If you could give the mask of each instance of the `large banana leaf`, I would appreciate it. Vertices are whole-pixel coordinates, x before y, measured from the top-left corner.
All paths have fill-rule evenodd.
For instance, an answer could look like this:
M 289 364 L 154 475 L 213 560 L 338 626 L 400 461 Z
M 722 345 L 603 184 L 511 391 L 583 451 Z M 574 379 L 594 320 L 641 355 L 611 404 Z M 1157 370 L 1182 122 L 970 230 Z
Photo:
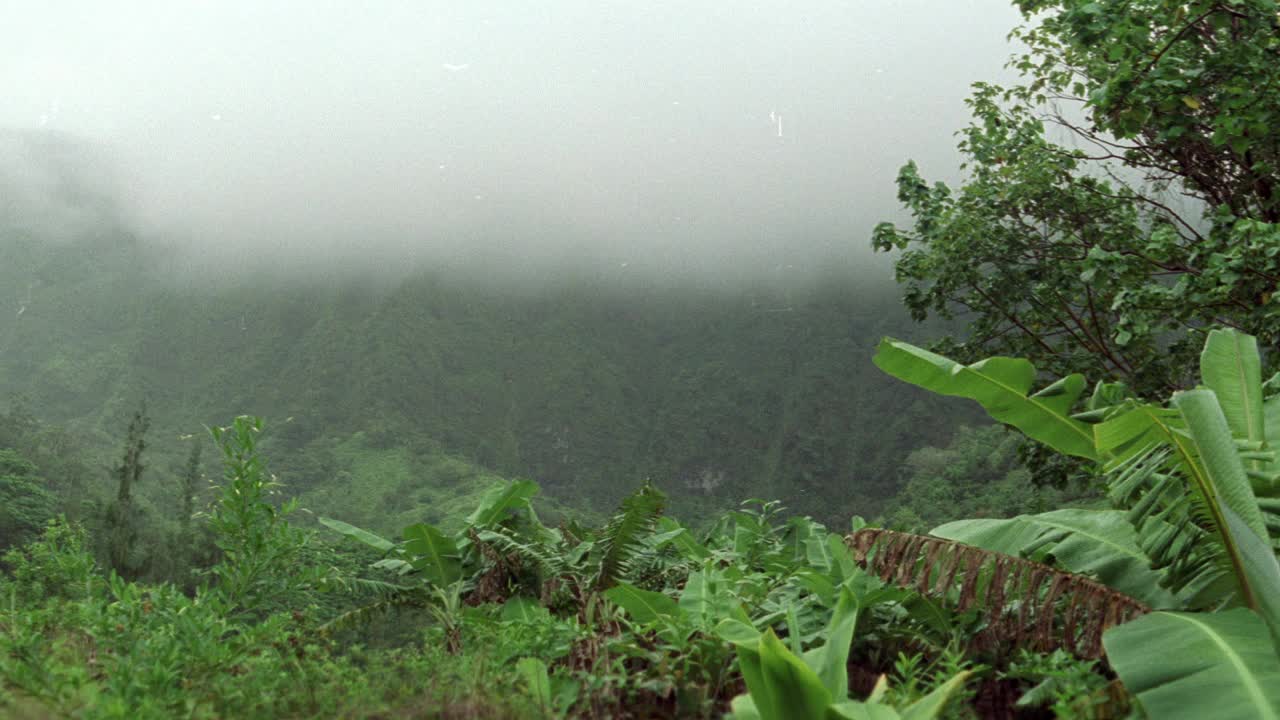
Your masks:
M 806 653 L 804 659 L 817 674 L 833 699 L 842 700 L 848 696 L 847 671 L 847 662 L 860 609 L 860 601 L 848 587 L 842 587 L 838 601 L 826 630 L 822 635 L 824 642 L 822 646 Z
M 406 541 L 405 550 L 411 565 L 435 585 L 442 587 L 452 584 L 461 578 L 461 563 L 457 546 L 453 539 L 445 535 L 433 526 L 423 523 L 419 523 L 405 528 L 403 534 Z
M 1266 540 L 1250 531 L 1235 513 L 1227 508 L 1224 513 L 1229 530 L 1237 540 L 1248 585 L 1254 593 L 1256 601 L 1254 607 L 1271 631 L 1277 652 L 1280 652 L 1280 563 Z
M 749 694 L 736 697 L 731 704 L 733 720 L 789 720 L 793 718 L 823 718 L 829 720 L 931 720 L 940 714 L 948 701 L 964 684 L 969 673 L 959 673 L 924 697 L 900 711 L 880 701 L 883 687 L 864 702 L 848 700 L 847 695 L 847 660 L 860 603 L 849 587 L 842 587 L 841 597 L 826 632 L 824 645 L 804 653 L 803 659 L 786 647 L 770 629 L 761 634 L 749 625 L 738 620 L 724 620 L 717 628 L 717 633 L 736 646 L 739 663 Z
M 1200 491 L 1209 499 L 1215 498 L 1238 515 L 1248 527 L 1262 537 L 1268 536 L 1265 525 L 1221 405 L 1212 390 L 1201 389 L 1174 394 L 1173 404 L 1182 414 L 1187 424 L 1189 440 L 1194 448 L 1195 456 L 1189 456 L 1184 448 L 1180 448 L 1188 465 L 1194 465 L 1197 458 L 1203 478 L 1196 478 Z M 1182 437 L 1178 437 L 1181 446 Z
M 1235 720 L 1255 719 L 1280 720 L 1280 662 L 1262 621 L 1250 610 L 1241 608 L 1219 613 L 1154 613 L 1108 630 L 1103 637 L 1108 659 L 1127 689 L 1139 699 L 1149 717 L 1164 720 L 1194 719 Z
M 1261 444 L 1266 438 L 1260 360 L 1256 341 L 1254 337 L 1229 329 L 1211 331 L 1201 356 L 1202 383 L 1216 394 L 1232 433 L 1235 437 Z
M 632 618 L 640 623 L 651 623 L 664 618 L 683 618 L 686 614 L 677 602 L 663 593 L 644 590 L 624 582 L 619 582 L 603 594 L 612 602 L 625 609 Z
M 903 342 L 886 337 L 880 344 L 874 359 L 875 364 L 890 375 L 942 395 L 965 397 L 979 402 L 994 419 L 1017 428 L 1030 437 L 1066 454 L 1097 460 L 1091 426 L 1069 416 L 1084 389 L 1085 383 L 1082 375 L 1072 374 L 1029 396 L 1036 374 L 1034 366 L 1026 360 L 994 357 L 967 366 Z
M 1172 593 L 1160 586 L 1161 575 L 1150 568 L 1150 558 L 1139 548 L 1137 533 L 1122 510 L 1065 509 L 1034 515 L 1025 515 L 1007 519 L 966 519 L 945 524 L 931 530 L 932 535 L 1006 554 L 1040 559 L 1045 553 L 1052 554 L 1056 565 L 1070 572 L 1092 576 L 1108 586 L 1156 608 L 1175 608 L 1179 603 Z
M 487 492 L 476 509 L 466 519 L 467 525 L 478 528 L 489 527 L 505 518 L 510 511 L 531 507 L 530 499 L 540 491 L 538 485 L 532 481 L 518 480 L 505 485 L 497 486 Z
M 1263 518 L 1221 408 L 1212 390 L 1204 389 L 1175 394 L 1173 404 L 1180 412 L 1186 424 L 1186 432 L 1172 434 L 1200 523 L 1208 526 L 1237 585 L 1239 601 L 1256 610 L 1260 609 L 1261 588 L 1254 587 L 1255 574 L 1248 566 L 1250 560 L 1241 544 L 1251 534 L 1261 538 L 1268 537 Z M 1237 516 L 1243 526 L 1237 533 L 1228 522 L 1227 511 Z
M 685 558 L 696 561 L 702 561 L 711 556 L 710 550 L 698 542 L 691 531 L 684 527 L 677 521 L 669 517 L 659 517 L 657 528 L 659 532 L 652 539 L 655 547 L 662 547 L 669 543 L 673 543 Z
M 1263 404 L 1265 433 L 1265 438 L 1268 448 L 1274 451 L 1280 450 L 1280 394 L 1276 394 L 1265 399 Z M 1273 480 L 1268 487 L 1259 488 L 1255 485 L 1255 489 L 1261 490 L 1260 495 L 1267 497 L 1280 497 L 1280 482 Z M 1280 466 L 1280 462 L 1273 461 L 1268 469 L 1274 470 Z
M 327 527 L 380 551 L 387 552 L 394 548 L 395 544 L 371 532 L 349 524 L 345 522 L 325 517 L 320 517 L 319 522 Z
M 823 718 L 833 699 L 830 692 L 823 684 L 819 676 L 801 659 L 789 651 L 771 630 L 766 630 L 753 645 L 737 644 L 737 653 L 739 664 L 748 688 L 750 700 L 741 710 L 741 715 L 747 717 L 755 716 L 764 720 L 785 720 L 789 718 Z M 739 714 L 739 703 L 734 703 L 735 716 Z

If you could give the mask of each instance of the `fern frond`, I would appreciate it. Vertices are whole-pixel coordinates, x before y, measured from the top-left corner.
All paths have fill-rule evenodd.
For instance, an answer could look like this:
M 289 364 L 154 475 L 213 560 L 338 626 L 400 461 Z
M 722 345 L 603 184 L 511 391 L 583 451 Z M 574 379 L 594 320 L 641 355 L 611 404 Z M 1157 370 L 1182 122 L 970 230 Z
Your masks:
M 600 553 L 600 565 L 594 584 L 597 589 L 607 589 L 629 575 L 635 557 L 644 549 L 643 538 L 653 530 L 665 507 L 666 498 L 664 494 L 647 482 L 643 487 L 624 500 L 601 533 L 597 543 Z
M 1149 612 L 1149 607 L 1086 576 L 1069 573 L 1033 561 L 940 538 L 866 527 L 845 538 L 857 563 L 882 580 L 938 599 L 962 612 L 979 607 L 986 613 L 986 626 L 971 639 L 975 650 L 1000 654 L 1022 647 L 1044 653 L 1060 648 L 1088 660 L 1102 656 L 1102 633 L 1109 628 Z

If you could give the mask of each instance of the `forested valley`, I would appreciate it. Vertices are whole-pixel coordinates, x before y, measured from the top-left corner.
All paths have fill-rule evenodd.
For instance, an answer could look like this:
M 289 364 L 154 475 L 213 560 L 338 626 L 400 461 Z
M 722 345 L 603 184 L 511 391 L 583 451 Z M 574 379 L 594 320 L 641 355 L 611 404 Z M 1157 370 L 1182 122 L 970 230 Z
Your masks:
M 178 472 L 193 446 L 209 441 L 202 428 L 247 412 L 276 420 L 267 447 L 278 479 L 316 512 L 355 511 L 359 521 L 385 530 L 502 477 L 534 478 L 553 497 L 596 512 L 608 511 L 646 477 L 694 508 L 722 509 L 750 497 L 775 497 L 800 512 L 831 520 L 857 512 L 875 513 L 902 482 L 899 460 L 917 446 L 945 445 L 964 413 L 888 379 L 869 362 L 880 335 L 914 333 L 890 283 L 837 276 L 809 287 L 697 290 L 682 283 L 618 288 L 614 278 L 586 278 L 561 287 L 506 291 L 478 280 L 423 273 L 381 286 L 368 281 L 276 287 L 264 276 L 230 287 L 180 289 L 128 235 L 110 235 L 65 247 L 20 243 L 2 272 L 5 287 L 33 288 L 26 312 L 3 318 L 6 345 L 0 359 L 13 433 L 31 443 L 72 443 L 55 453 L 86 465 L 61 483 L 87 483 L 79 491 L 105 490 L 110 483 L 97 469 L 113 461 L 131 416 L 146 403 L 149 463 L 162 475 Z M 175 485 L 158 480 L 138 490 L 173 508 Z M 877 423 L 875 435 L 845 431 Z
M 966 103 L 972 121 L 958 132 L 960 179 L 930 182 L 905 147 L 896 181 L 900 215 L 810 256 L 777 251 L 761 267 L 648 266 L 616 251 L 545 265 L 499 251 L 482 260 L 388 252 L 369 236 L 369 253 L 295 260 L 251 243 L 201 251 L 138 224 L 84 140 L 45 130 L 0 130 L 0 717 L 23 718 L 659 718 L 922 720 L 929 718 L 1280 718 L 1280 294 L 1280 13 L 1273 0 L 1194 3 L 1022 0 L 1007 84 L 974 83 Z M 498 249 L 523 229 L 487 227 Z

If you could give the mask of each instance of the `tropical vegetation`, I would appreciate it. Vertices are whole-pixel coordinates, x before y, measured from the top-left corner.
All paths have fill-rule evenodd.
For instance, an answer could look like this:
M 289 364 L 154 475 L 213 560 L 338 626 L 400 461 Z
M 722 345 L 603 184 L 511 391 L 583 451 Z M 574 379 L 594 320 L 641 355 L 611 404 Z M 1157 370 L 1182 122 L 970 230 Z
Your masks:
M 104 221 L 95 233 L 53 245 L 0 213 L 6 246 L 0 284 L 28 287 L 22 313 L 0 319 L 0 540 L 0 713 L 15 718 L 445 717 L 922 720 L 926 718 L 1280 718 L 1280 375 L 1274 350 L 1280 339 L 1280 147 L 1271 126 L 1280 114 L 1280 15 L 1275 0 L 1020 0 L 1020 85 L 975 85 L 972 125 L 960 133 L 966 175 L 956 188 L 926 182 L 914 163 L 902 168 L 897 187 L 913 224 L 877 226 L 872 245 L 894 254 L 905 303 L 930 348 L 882 335 L 912 332 L 877 285 L 855 288 L 837 272 L 801 287 L 765 283 L 710 289 L 582 276 L 539 291 L 418 269 L 382 282 L 238 283 L 179 289 L 165 270 L 173 258 Z

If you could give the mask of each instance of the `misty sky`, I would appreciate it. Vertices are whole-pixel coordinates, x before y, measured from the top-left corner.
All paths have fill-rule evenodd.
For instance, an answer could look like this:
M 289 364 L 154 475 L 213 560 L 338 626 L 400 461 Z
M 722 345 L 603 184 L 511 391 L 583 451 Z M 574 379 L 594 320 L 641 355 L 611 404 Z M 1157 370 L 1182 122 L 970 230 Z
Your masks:
M 106 2 L 11 2 L 0 26 L 0 127 L 82 137 L 114 161 L 119 195 L 143 234 L 197 249 L 195 255 L 216 259 L 252 247 L 271 257 L 364 255 L 382 263 L 464 257 L 553 264 L 571 256 L 621 265 L 712 268 L 743 259 L 763 267 L 865 248 L 874 222 L 899 215 L 892 178 L 904 160 L 915 157 L 929 177 L 955 177 L 954 131 L 964 125 L 969 82 L 1005 78 L 1006 34 L 1020 19 L 1005 0 L 737 0 L 730 2 L 573 0 L 547 3 L 246 1 Z

